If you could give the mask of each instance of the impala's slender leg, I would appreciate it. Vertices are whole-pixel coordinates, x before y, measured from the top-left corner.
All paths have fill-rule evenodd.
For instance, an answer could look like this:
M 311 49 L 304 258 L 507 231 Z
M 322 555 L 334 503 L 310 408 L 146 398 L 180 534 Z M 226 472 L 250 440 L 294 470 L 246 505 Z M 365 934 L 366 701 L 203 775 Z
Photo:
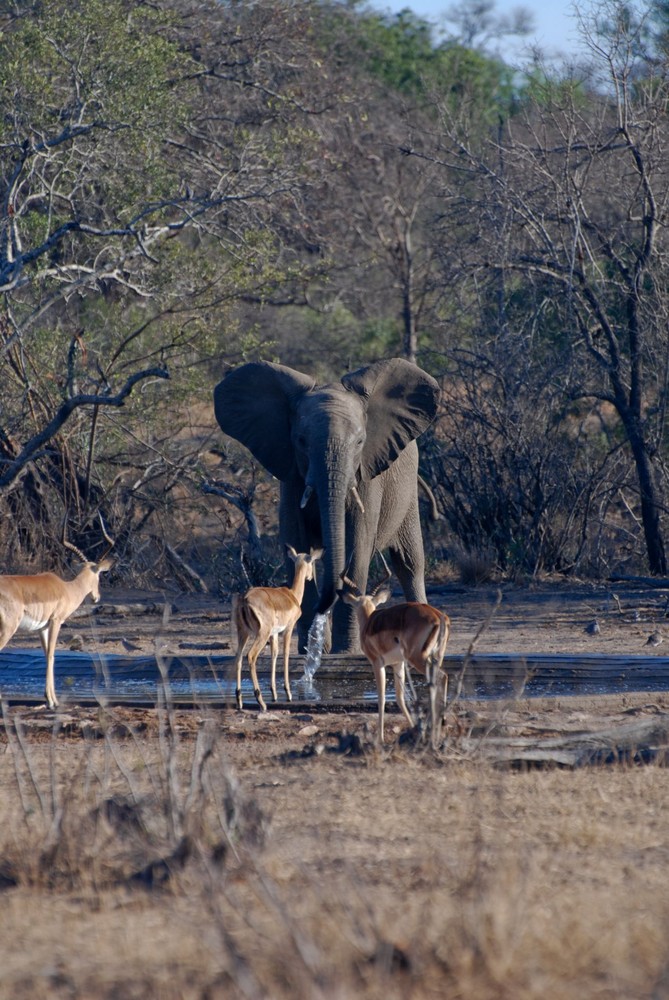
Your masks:
M 49 624 L 47 624 L 44 629 L 40 630 L 39 635 L 40 643 L 44 654 L 46 665 L 45 694 L 45 698 L 47 702 L 47 707 L 51 708 L 52 707 L 50 699 L 49 686 L 49 663 L 48 650 Z
M 381 746 L 384 741 L 384 720 L 385 704 L 386 682 L 386 672 L 385 667 L 377 662 L 374 662 L 373 667 L 376 682 L 378 697 L 378 741 Z
M 396 700 L 402 712 L 412 728 L 415 724 L 414 720 L 406 704 L 405 695 L 405 678 L 406 666 L 404 660 L 393 666 L 395 685 L 395 692 Z
M 243 637 L 240 633 L 238 636 L 238 647 L 234 665 L 236 672 L 236 702 L 238 710 L 242 709 L 243 703 L 241 681 L 242 664 L 244 653 L 249 641 L 249 635 L 245 634 Z
M 266 711 L 266 705 L 259 687 L 256 665 L 257 658 L 266 645 L 270 637 L 271 631 L 271 626 L 260 629 L 251 646 L 248 653 L 248 660 L 255 696 L 261 711 Z
M 288 702 L 292 702 L 292 695 L 290 686 L 289 671 L 290 648 L 292 639 L 293 628 L 287 628 L 284 633 L 284 661 L 283 665 L 284 673 L 284 688 Z
M 55 692 L 54 667 L 55 649 L 60 627 L 52 619 L 43 630 L 39 633 L 41 642 L 46 658 L 46 676 L 45 697 L 49 708 L 54 709 L 58 707 L 58 702 Z
M 270 637 L 271 664 L 270 675 L 270 685 L 272 698 L 275 703 L 278 699 L 277 697 L 276 680 L 276 665 L 278 657 L 279 638 L 277 633 L 272 633 Z

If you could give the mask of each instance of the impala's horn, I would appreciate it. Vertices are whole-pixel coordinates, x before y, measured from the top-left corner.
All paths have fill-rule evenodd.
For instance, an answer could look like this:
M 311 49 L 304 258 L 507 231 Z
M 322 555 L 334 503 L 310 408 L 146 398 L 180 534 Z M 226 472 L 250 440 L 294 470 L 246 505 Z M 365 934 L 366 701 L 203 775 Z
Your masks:
M 98 561 L 98 562 L 102 562 L 105 557 L 106 557 L 113 547 L 116 541 L 110 537 L 107 530 L 101 513 L 98 514 L 102 533 L 104 538 L 107 542 L 108 546 Z
M 376 597 L 376 596 L 382 588 L 392 576 L 392 572 L 381 550 L 377 549 L 375 550 L 383 564 L 385 571 L 385 575 L 377 585 L 372 593 L 371 597 Z
M 360 591 L 356 584 L 348 578 L 345 574 L 341 574 L 340 578 L 341 582 L 352 590 L 352 591 L 358 595 L 360 595 Z
M 346 585 L 352 591 L 359 596 L 362 596 L 358 587 L 348 576 L 353 556 L 352 552 L 340 577 L 342 585 Z
M 80 550 L 72 543 L 68 540 L 66 534 L 67 512 L 63 520 L 61 541 L 64 547 L 75 553 L 80 560 L 84 563 L 88 563 L 89 561 Z

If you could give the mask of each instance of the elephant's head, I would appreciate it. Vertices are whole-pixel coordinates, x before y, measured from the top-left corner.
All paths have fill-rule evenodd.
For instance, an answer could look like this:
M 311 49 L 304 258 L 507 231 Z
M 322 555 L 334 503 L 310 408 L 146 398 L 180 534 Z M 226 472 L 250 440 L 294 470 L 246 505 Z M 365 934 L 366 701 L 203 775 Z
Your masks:
M 400 358 L 378 362 L 343 377 L 340 382 L 318 387 L 312 379 L 287 367 L 269 363 L 250 363 L 233 370 L 217 385 L 214 394 L 216 417 L 223 431 L 243 443 L 272 475 L 289 486 L 295 510 L 289 515 L 310 525 L 305 531 L 309 545 L 324 545 L 324 573 L 318 611 L 326 611 L 335 600 L 335 587 L 346 561 L 345 512 L 353 504 L 363 507 L 356 487 L 386 471 L 407 445 L 423 432 L 435 416 L 439 395 L 438 383 L 415 365 Z M 283 537 L 295 545 L 304 540 Z

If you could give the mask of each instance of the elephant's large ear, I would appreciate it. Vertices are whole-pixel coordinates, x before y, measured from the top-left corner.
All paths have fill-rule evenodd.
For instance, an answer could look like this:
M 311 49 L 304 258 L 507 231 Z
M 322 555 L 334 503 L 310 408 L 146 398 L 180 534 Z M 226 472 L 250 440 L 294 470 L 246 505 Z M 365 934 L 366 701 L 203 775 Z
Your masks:
M 436 415 L 440 394 L 439 386 L 435 379 L 411 362 L 398 358 L 378 362 L 342 377 L 342 382 L 347 389 L 356 392 L 365 399 L 367 411 L 366 442 L 363 452 L 361 473 L 364 479 L 372 478 L 388 468 L 406 446 L 427 428 Z
M 310 377 L 286 367 L 266 362 L 244 364 L 227 374 L 214 390 L 215 416 L 222 430 L 246 446 L 254 456 L 272 475 L 281 480 L 288 479 L 294 468 L 294 461 L 291 440 L 291 413 L 300 396 L 314 387 L 315 383 Z

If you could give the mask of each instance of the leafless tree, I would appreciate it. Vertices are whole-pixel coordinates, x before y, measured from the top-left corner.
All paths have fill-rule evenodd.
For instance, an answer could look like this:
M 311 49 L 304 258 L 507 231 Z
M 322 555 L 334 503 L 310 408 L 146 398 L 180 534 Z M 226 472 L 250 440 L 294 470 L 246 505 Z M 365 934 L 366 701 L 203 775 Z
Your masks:
M 488 328 L 483 338 L 508 328 L 514 309 L 536 308 L 545 349 L 558 345 L 569 360 L 561 385 L 566 399 L 596 400 L 614 409 L 636 469 L 636 498 L 629 505 L 638 509 L 650 571 L 665 575 L 667 563 L 662 525 L 666 412 L 669 369 L 669 250 L 665 223 L 669 199 L 669 131 L 665 113 L 669 82 L 663 62 L 643 58 L 643 32 L 621 14 L 620 18 L 608 22 L 608 35 L 590 37 L 593 59 L 601 72 L 587 80 L 546 75 L 522 114 L 505 121 L 485 145 L 474 141 L 452 118 L 443 118 L 444 144 L 439 158 L 443 169 L 444 224 L 450 246 L 459 250 L 448 258 L 450 266 L 467 284 L 471 297 L 482 296 L 486 303 Z

